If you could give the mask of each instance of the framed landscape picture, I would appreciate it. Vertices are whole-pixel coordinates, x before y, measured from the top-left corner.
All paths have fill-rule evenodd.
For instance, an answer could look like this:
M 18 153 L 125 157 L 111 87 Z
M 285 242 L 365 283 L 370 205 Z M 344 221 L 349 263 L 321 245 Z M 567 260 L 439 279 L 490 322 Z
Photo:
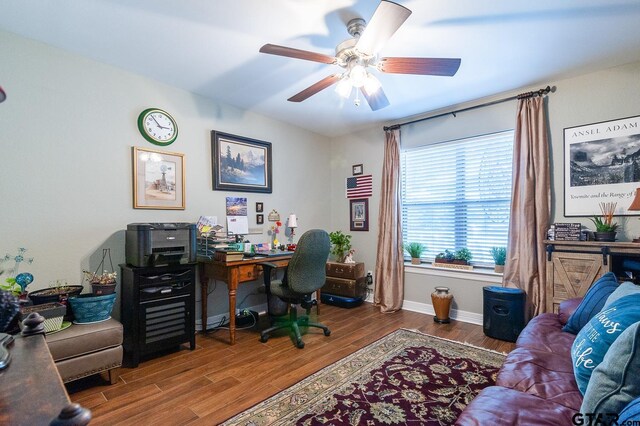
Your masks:
M 213 189 L 243 192 L 249 192 L 272 193 L 271 143 L 238 136 L 212 130 L 212 165 Z
M 616 203 L 615 216 L 640 214 L 627 210 L 634 197 L 635 191 L 640 185 L 640 116 L 626 118 L 573 127 L 564 129 L 564 190 L 565 216 L 586 216 L 601 215 L 600 203 Z
M 369 231 L 369 224 L 368 199 L 366 198 L 362 199 L 350 199 L 350 231 Z
M 185 209 L 185 183 L 184 154 L 169 152 L 133 147 L 133 207 L 137 209 Z

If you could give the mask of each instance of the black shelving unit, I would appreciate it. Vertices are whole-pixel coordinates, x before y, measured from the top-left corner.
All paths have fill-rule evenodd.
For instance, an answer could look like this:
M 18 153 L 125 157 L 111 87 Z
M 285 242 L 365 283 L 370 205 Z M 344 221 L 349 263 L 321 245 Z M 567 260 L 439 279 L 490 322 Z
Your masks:
M 122 273 L 121 320 L 124 328 L 124 356 L 123 365 L 127 367 L 137 367 L 142 357 L 189 342 L 191 350 L 195 349 L 195 311 L 196 263 L 156 267 L 134 267 L 127 265 L 120 265 Z

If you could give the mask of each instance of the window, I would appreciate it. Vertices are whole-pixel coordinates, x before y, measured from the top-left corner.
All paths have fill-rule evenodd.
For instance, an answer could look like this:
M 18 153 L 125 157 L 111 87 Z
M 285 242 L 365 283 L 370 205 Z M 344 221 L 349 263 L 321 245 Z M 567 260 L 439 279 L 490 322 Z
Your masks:
M 420 242 L 427 247 L 421 258 L 431 260 L 446 249 L 453 250 L 467 247 L 473 255 L 472 264 L 480 266 L 488 266 L 493 264 L 491 248 L 497 246 L 507 247 L 507 240 L 511 192 L 513 139 L 514 131 L 509 131 L 439 143 L 403 151 L 401 155 L 403 239 L 405 243 Z

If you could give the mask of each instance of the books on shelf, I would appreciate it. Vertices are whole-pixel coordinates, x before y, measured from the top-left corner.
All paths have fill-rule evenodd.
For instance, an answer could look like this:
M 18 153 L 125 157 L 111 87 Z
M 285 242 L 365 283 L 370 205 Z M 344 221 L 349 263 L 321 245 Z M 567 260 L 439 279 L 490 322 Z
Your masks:
M 581 223 L 554 223 L 552 227 L 552 234 L 550 239 L 558 241 L 581 241 Z

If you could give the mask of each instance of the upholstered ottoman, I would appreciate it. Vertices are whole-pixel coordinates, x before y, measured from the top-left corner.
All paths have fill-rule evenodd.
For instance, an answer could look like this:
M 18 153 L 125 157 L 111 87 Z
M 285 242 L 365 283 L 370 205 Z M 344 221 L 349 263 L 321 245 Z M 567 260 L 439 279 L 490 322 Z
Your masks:
M 92 324 L 74 324 L 65 330 L 45 336 L 47 343 L 60 375 L 65 383 L 98 373 L 108 372 L 109 380 L 113 385 L 117 380 L 117 368 L 122 365 L 123 351 L 122 345 L 123 339 L 123 326 L 113 318 L 109 320 Z

